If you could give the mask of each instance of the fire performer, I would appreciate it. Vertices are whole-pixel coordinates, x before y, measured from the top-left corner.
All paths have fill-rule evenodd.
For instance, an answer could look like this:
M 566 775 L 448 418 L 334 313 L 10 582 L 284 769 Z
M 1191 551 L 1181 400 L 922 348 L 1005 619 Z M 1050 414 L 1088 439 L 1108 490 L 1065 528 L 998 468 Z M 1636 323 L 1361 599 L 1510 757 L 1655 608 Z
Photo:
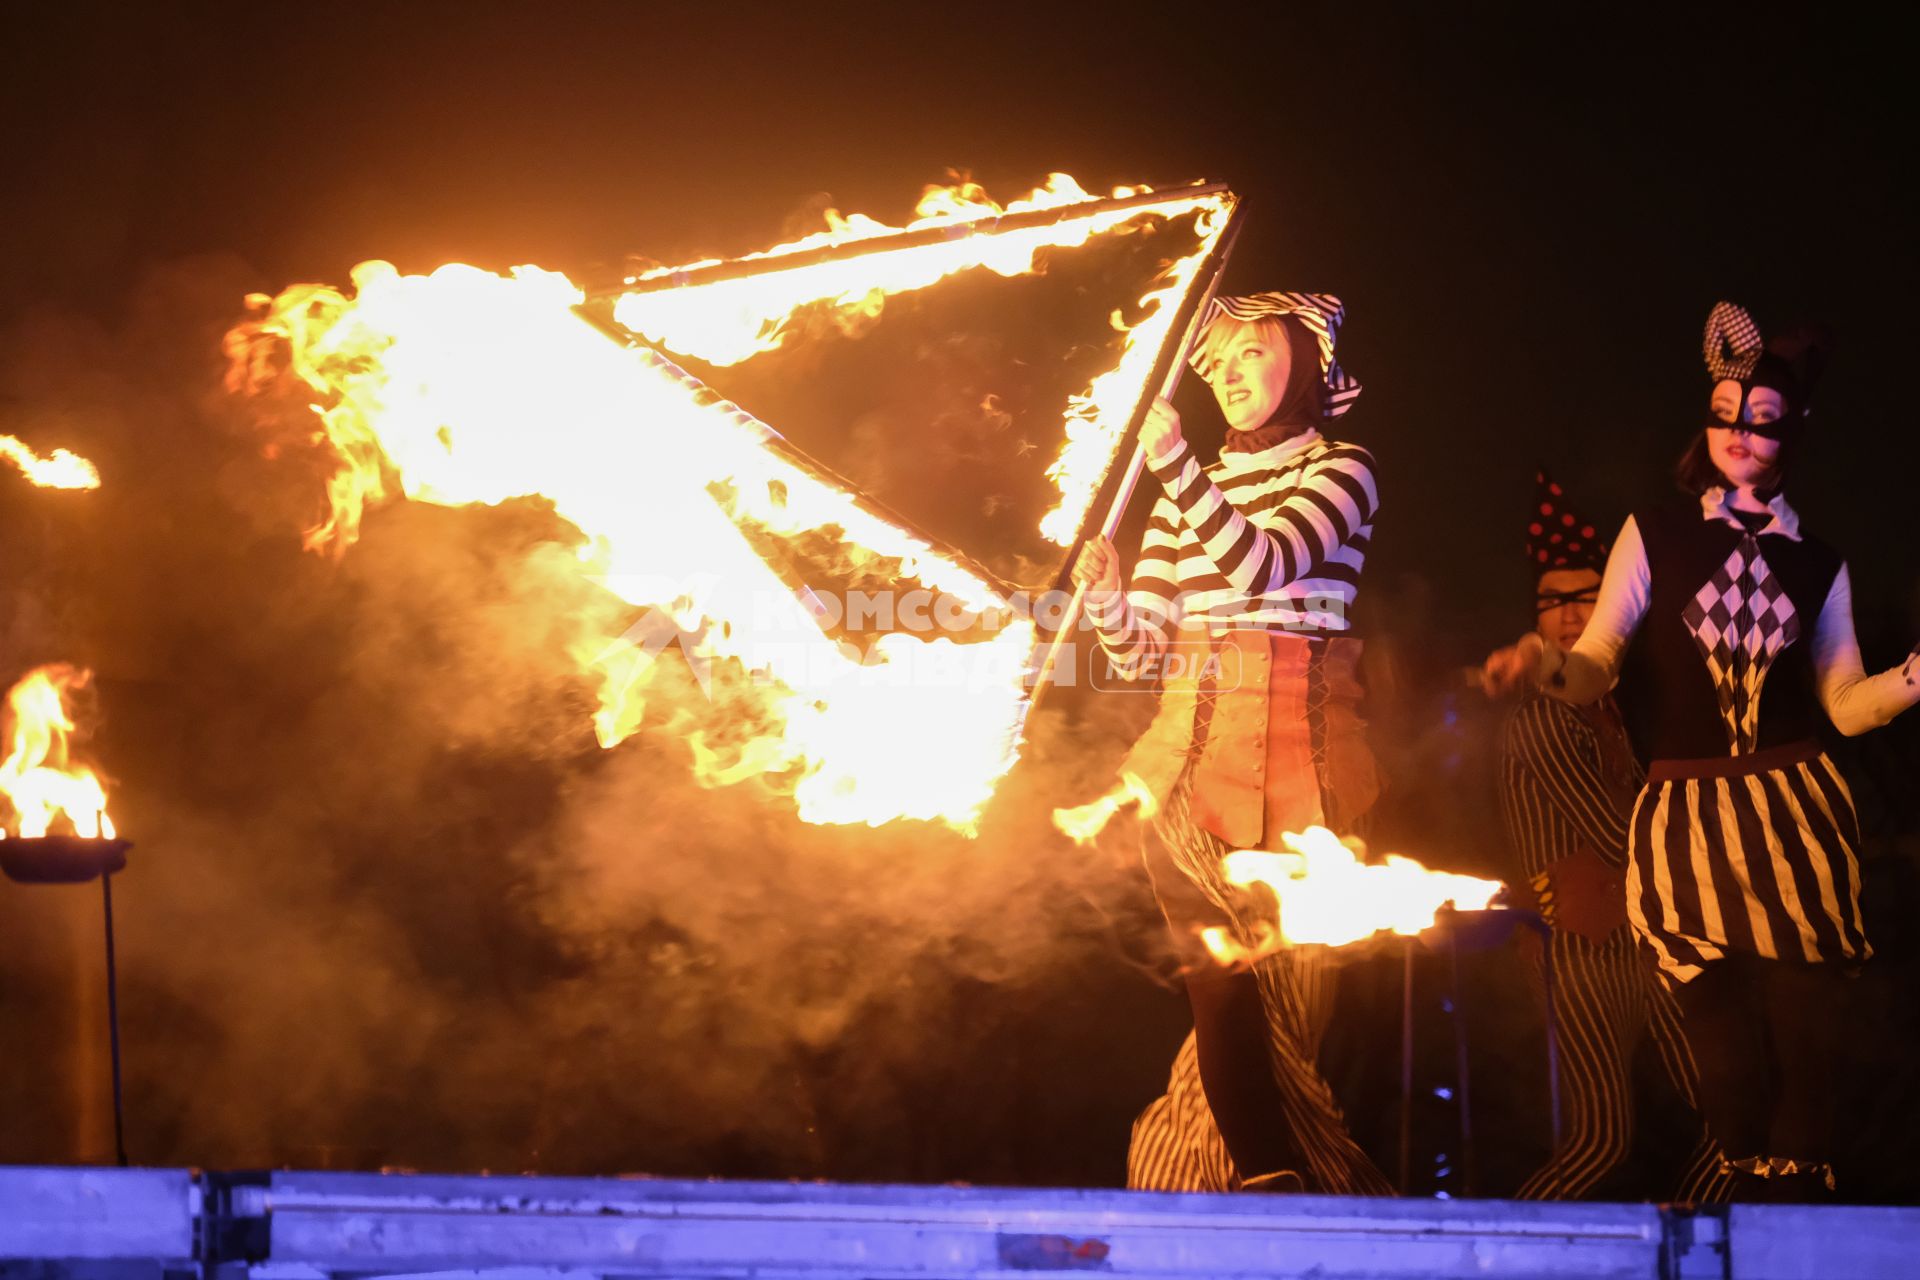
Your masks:
M 1847 980 L 1870 955 L 1859 912 L 1858 825 L 1849 789 L 1815 739 L 1821 711 L 1848 736 L 1879 727 L 1920 700 L 1920 648 L 1902 667 L 1867 676 L 1855 640 L 1848 569 L 1838 553 L 1805 532 L 1783 493 L 1807 432 L 1807 401 L 1822 350 L 1815 334 L 1805 331 L 1767 345 L 1745 309 L 1721 302 L 1707 322 L 1705 352 L 1711 383 L 1708 420 L 1681 460 L 1680 479 L 1691 501 L 1646 509 L 1627 520 L 1612 550 L 1593 618 L 1570 651 L 1535 634 L 1489 658 L 1485 677 L 1497 688 L 1532 683 L 1575 705 L 1593 702 L 1613 685 L 1625 645 L 1643 625 L 1656 715 L 1649 735 L 1654 762 L 1633 814 L 1626 888 L 1630 925 L 1677 996 L 1710 1131 L 1726 1151 L 1736 1198 L 1807 1199 L 1831 1190 L 1836 1058 L 1846 1028 Z
M 1128 1183 L 1155 1188 L 1313 1188 L 1331 1193 L 1392 1194 L 1389 1183 L 1353 1140 L 1314 1056 L 1329 1013 L 1331 978 L 1323 953 L 1287 952 L 1238 970 L 1225 969 L 1200 945 L 1201 930 L 1217 926 L 1244 943 L 1254 939 L 1236 891 L 1221 877 L 1222 856 L 1316 824 L 1349 831 L 1372 805 L 1379 786 L 1357 709 L 1359 643 L 1347 631 L 1378 504 L 1373 458 L 1364 448 L 1327 440 L 1319 429 L 1348 411 L 1361 388 L 1334 359 L 1341 303 L 1327 294 L 1263 293 L 1214 302 L 1191 361 L 1212 387 L 1229 429 L 1219 461 L 1203 468 L 1182 436 L 1179 414 L 1164 400 L 1155 403 L 1140 436 L 1150 468 L 1164 489 L 1150 516 L 1129 591 L 1122 593 L 1118 556 L 1105 538 L 1088 543 L 1074 570 L 1110 665 L 1123 679 L 1161 679 L 1161 711 L 1124 766 L 1152 790 L 1156 804 L 1145 860 L 1182 959 L 1196 1030 L 1176 1063 L 1171 1089 L 1136 1122 Z
M 1558 1150 L 1515 1193 L 1521 1199 L 1573 1199 L 1587 1194 L 1628 1156 L 1635 1124 L 1630 1066 L 1634 1048 L 1648 1030 L 1678 1093 L 1695 1106 L 1697 1072 L 1680 1031 L 1680 1013 L 1672 995 L 1640 960 L 1627 921 L 1624 883 L 1630 811 L 1644 779 L 1611 694 L 1579 706 L 1536 692 L 1522 701 L 1506 722 L 1501 753 L 1501 793 L 1507 827 L 1542 915 L 1552 927 L 1551 958 L 1555 979 L 1561 1087 L 1569 1122 Z M 1596 529 L 1571 509 L 1560 486 L 1541 473 L 1528 529 L 1528 556 L 1536 571 L 1536 632 L 1544 642 L 1569 649 L 1578 641 L 1596 602 L 1607 550 Z M 1725 1199 L 1728 1181 L 1719 1173 L 1720 1150 L 1703 1132 L 1674 1198 L 1695 1203 Z

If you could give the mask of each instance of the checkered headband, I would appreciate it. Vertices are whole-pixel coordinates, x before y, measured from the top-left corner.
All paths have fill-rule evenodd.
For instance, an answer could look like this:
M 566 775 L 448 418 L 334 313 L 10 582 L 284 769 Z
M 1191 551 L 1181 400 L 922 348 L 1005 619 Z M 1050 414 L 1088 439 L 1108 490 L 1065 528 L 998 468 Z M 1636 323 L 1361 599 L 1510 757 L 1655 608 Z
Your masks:
M 1336 335 L 1344 314 L 1343 304 L 1337 297 L 1325 294 L 1286 292 L 1263 292 L 1250 295 L 1215 297 L 1204 317 L 1200 331 L 1222 316 L 1245 322 L 1267 317 L 1294 317 L 1314 336 L 1318 345 L 1323 392 L 1321 398 L 1322 417 L 1330 422 L 1345 414 L 1362 390 L 1362 385 L 1338 365 L 1335 354 Z M 1190 359 L 1195 369 L 1204 372 L 1198 349 Z
M 1766 348 L 1759 327 L 1745 308 L 1726 300 L 1715 303 L 1706 322 L 1703 350 L 1707 370 L 1715 381 L 1732 379 L 1744 382 L 1751 374 Z

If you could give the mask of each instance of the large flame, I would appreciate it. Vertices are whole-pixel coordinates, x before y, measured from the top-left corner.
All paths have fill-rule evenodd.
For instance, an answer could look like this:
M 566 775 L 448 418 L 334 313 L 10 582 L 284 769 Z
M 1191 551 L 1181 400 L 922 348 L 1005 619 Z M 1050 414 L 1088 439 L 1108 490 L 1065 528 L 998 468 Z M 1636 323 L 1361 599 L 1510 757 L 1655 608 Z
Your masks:
M 805 821 L 876 824 L 902 817 L 936 819 L 967 832 L 1016 756 L 1026 701 L 1023 679 L 1035 631 L 988 582 L 783 454 L 772 431 L 706 392 L 662 358 L 618 346 L 577 314 L 583 292 L 562 275 L 525 266 L 504 277 L 457 264 L 417 277 L 375 261 L 354 268 L 352 293 L 312 284 L 249 300 L 258 317 L 229 333 L 230 387 L 256 390 L 288 369 L 312 390 L 319 434 L 336 457 L 326 518 L 307 533 L 307 546 L 341 552 L 356 539 L 365 507 L 395 494 L 452 506 L 541 494 L 584 535 L 580 570 L 632 605 L 654 609 L 635 635 L 584 640 L 574 656 L 601 679 L 600 740 L 611 747 L 646 718 L 645 694 L 664 629 L 702 675 L 711 659 L 736 659 L 757 677 L 750 706 L 730 702 L 726 750 L 691 734 L 697 776 L 708 784 L 779 775 Z M 1042 228 L 874 252 L 838 265 L 778 272 L 781 255 L 892 231 L 868 218 L 838 219 L 823 236 L 768 252 L 768 275 L 625 296 L 618 320 L 685 353 L 736 359 L 775 346 L 786 315 L 809 302 L 859 300 L 923 286 L 970 265 L 1031 272 L 1039 247 L 1074 243 L 1136 217 L 1197 213 L 1201 243 L 1153 282 L 1116 365 L 1069 405 L 1065 450 L 1049 471 L 1062 496 L 1041 531 L 1064 546 L 1079 528 L 1190 285 L 1221 231 L 1230 198 L 1214 193 L 1062 220 Z M 999 618 L 982 640 L 888 632 L 861 655 L 823 635 L 807 592 L 782 579 L 746 539 L 745 527 L 777 539 L 820 533 L 837 546 L 847 576 L 922 583 L 976 618 Z M 923 201 L 919 226 L 999 210 L 971 186 Z M 1091 201 L 1071 180 L 1058 179 L 1014 210 Z
M 1010 622 L 982 644 L 889 633 L 862 660 L 823 635 L 805 599 L 771 569 L 741 534 L 741 521 L 786 537 L 807 530 L 832 531 L 850 570 L 876 562 L 991 614 L 1007 604 L 988 584 L 768 447 L 768 432 L 725 403 L 691 393 L 684 375 L 656 357 L 620 348 L 573 311 L 582 294 L 563 275 L 522 267 L 506 278 L 457 264 L 417 277 L 371 262 L 354 270 L 355 296 L 313 285 L 256 301 L 263 315 L 230 338 L 238 385 L 262 374 L 260 339 L 281 343 L 295 373 L 317 392 L 320 427 L 344 463 L 332 482 L 330 517 L 308 535 L 309 546 L 342 548 L 354 538 L 364 504 L 398 488 L 412 499 L 456 506 L 540 494 L 586 536 L 580 569 L 631 604 L 660 610 L 670 636 L 697 662 L 735 657 L 759 676 L 753 713 L 764 732 L 724 754 L 696 755 L 703 781 L 787 773 L 802 817 L 813 822 L 881 822 L 900 817 L 939 819 L 966 831 L 1014 758 L 1023 707 L 1022 674 L 1034 638 L 1030 622 Z M 606 698 L 596 727 L 609 747 L 638 726 L 637 695 L 659 651 L 600 638 L 575 655 L 603 672 Z
M 105 788 L 95 771 L 71 759 L 70 746 L 76 727 L 66 699 L 69 691 L 86 686 L 91 672 L 65 664 L 49 664 L 30 671 L 7 694 L 4 712 L 0 714 L 0 738 L 8 749 L 0 768 L 0 836 L 45 837 L 57 822 L 65 821 L 74 835 L 91 838 L 115 836 L 114 826 L 106 814 Z
M 1198 245 L 1154 282 L 1137 309 L 1146 316 L 1132 327 L 1113 321 L 1127 335 L 1121 359 L 1069 402 L 1063 450 L 1046 470 L 1060 497 L 1040 523 L 1044 538 L 1067 547 L 1077 534 L 1178 312 L 1178 304 L 1225 225 L 1230 196 L 1169 191 L 1166 201 L 1107 210 L 1067 174 L 1052 174 L 1045 186 L 1002 207 L 975 183 L 928 188 L 906 227 L 893 227 L 857 213 L 846 219 L 829 210 L 830 229 L 740 261 L 765 261 L 768 271 L 694 286 L 625 293 L 613 307 L 617 322 L 670 349 L 717 365 L 732 364 L 782 345 L 795 312 L 818 303 L 861 316 L 876 315 L 887 296 L 923 289 L 959 271 L 982 267 L 1009 277 L 1034 272 L 1042 250 L 1081 245 L 1096 236 L 1140 219 L 1197 214 Z M 1005 214 L 1077 206 L 1091 205 L 1086 214 L 1035 227 L 967 235 L 868 255 L 779 269 L 780 259 L 823 247 Z M 632 283 L 644 284 L 713 264 L 706 262 L 648 272 Z M 1113 196 L 1129 197 L 1151 191 L 1145 187 L 1120 187 Z
M 1252 943 L 1237 940 L 1221 927 L 1202 930 L 1202 941 L 1221 964 L 1247 963 L 1296 944 L 1339 946 L 1364 940 L 1384 930 L 1409 937 L 1433 926 L 1442 907 L 1470 910 L 1486 909 L 1505 888 L 1500 882 L 1427 869 L 1415 859 L 1389 853 L 1381 864 L 1363 863 L 1359 841 L 1343 841 L 1327 828 L 1315 826 L 1302 833 L 1282 833 L 1286 853 L 1242 849 L 1227 854 L 1220 864 L 1227 882 L 1242 889 L 1261 884 L 1271 892 L 1270 916 L 1254 921 Z M 1147 782 L 1125 772 L 1110 792 L 1082 806 L 1054 810 L 1054 825 L 1078 843 L 1091 843 L 1118 813 L 1137 805 L 1141 820 L 1152 820 L 1158 806 Z
M 32 448 L 13 436 L 0 435 L 0 457 L 18 469 L 30 483 L 40 487 L 63 489 L 94 489 L 100 487 L 100 478 L 97 470 L 91 462 L 65 448 L 57 448 L 42 458 Z
M 1243 887 L 1262 885 L 1271 891 L 1275 909 L 1271 919 L 1261 921 L 1251 945 L 1235 940 L 1222 929 L 1207 929 L 1202 937 L 1214 957 L 1225 964 L 1251 961 L 1293 945 L 1316 944 L 1339 946 L 1361 941 L 1385 930 L 1409 937 L 1433 926 L 1440 910 L 1450 904 L 1461 911 L 1487 909 L 1504 887 L 1500 882 L 1429 870 L 1413 859 L 1389 854 L 1381 864 L 1363 864 L 1355 849 L 1326 828 L 1315 826 L 1302 833 L 1284 833 L 1282 841 L 1288 852 L 1238 850 L 1225 856 L 1221 867 L 1229 883 Z

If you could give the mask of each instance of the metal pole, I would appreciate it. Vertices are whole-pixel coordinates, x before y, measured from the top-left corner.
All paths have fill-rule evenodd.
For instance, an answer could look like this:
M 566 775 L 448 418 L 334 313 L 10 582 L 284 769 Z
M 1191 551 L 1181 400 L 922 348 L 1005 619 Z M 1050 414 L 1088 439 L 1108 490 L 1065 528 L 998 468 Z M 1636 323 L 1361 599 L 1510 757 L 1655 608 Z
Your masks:
M 1402 1021 L 1401 1030 L 1401 1096 L 1399 1144 L 1398 1189 L 1402 1195 L 1408 1194 L 1410 1185 L 1413 1073 L 1413 1043 L 1414 939 L 1410 937 L 1404 941 L 1403 952 Z
M 1242 223 L 1244 207 L 1236 203 L 1215 249 L 1217 260 L 1204 292 L 1190 296 L 1188 302 L 1192 305 L 1177 352 L 1161 381 L 1158 396 L 1144 393 L 1132 416 L 1123 439 L 1136 441 L 1130 460 L 1100 527 L 1100 536 L 1110 539 L 1119 527 L 1147 463 L 1145 452 L 1137 443 L 1138 432 L 1155 398 L 1170 398 L 1176 390 L 1210 302 L 1217 293 Z M 1085 602 L 1085 586 L 1077 586 L 1034 677 L 1030 699 L 1035 702 L 1050 683 Z M 1074 545 L 1075 556 L 1087 541 L 1084 535 Z
M 1561 1146 L 1563 1124 L 1558 1042 L 1556 973 L 1552 949 L 1552 930 L 1541 921 L 1528 921 L 1541 932 L 1545 999 L 1545 1023 L 1549 1081 L 1552 1151 L 1557 1154 Z
M 1464 1009 L 1460 991 L 1458 930 L 1448 928 L 1450 984 L 1449 996 L 1456 1041 L 1456 1065 L 1458 1096 L 1459 1131 L 1462 1148 L 1461 1195 L 1470 1196 L 1474 1193 L 1475 1173 L 1475 1154 L 1472 1128 L 1468 1041 Z
M 1043 209 L 989 215 L 979 218 L 905 230 L 889 235 L 825 245 L 815 249 L 728 260 L 623 282 L 619 286 L 592 290 L 586 296 L 591 301 L 686 287 L 697 287 L 722 281 L 796 269 L 921 246 L 1042 227 L 1137 208 L 1144 212 L 1158 206 L 1170 206 L 1169 212 L 1185 212 L 1171 207 L 1199 203 L 1229 193 L 1225 184 L 1215 183 L 1086 201 Z
M 104 918 L 107 994 L 110 1040 L 115 1146 L 118 1166 L 125 1167 L 129 1164 L 125 1146 L 120 1036 L 118 1019 L 115 935 L 111 890 L 111 872 L 103 872 L 101 876 Z

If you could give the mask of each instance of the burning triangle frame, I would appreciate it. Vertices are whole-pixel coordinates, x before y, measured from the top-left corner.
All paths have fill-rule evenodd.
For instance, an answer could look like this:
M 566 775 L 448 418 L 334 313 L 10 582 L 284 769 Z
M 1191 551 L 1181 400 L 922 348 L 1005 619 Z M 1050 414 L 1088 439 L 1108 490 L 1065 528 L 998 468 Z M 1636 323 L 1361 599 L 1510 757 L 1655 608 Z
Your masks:
M 243 392 L 287 382 L 335 458 L 328 521 L 308 532 L 309 549 L 345 550 L 367 505 L 397 494 L 454 507 L 538 494 L 581 534 L 581 573 L 638 617 L 619 638 L 596 630 L 571 656 L 600 680 L 599 741 L 611 747 L 643 724 L 657 656 L 676 643 L 718 714 L 710 716 L 718 752 L 676 720 L 705 786 L 761 777 L 790 794 L 803 822 L 878 824 L 909 817 L 969 831 L 1018 755 L 1031 707 L 1060 666 L 1081 602 L 1066 590 L 1070 562 L 1088 536 L 1114 533 L 1145 467 L 1136 436 L 1154 397 L 1171 394 L 1239 231 L 1243 206 L 1223 184 L 1120 193 L 1106 200 L 1059 182 L 1006 210 L 975 202 L 929 216 L 901 231 L 862 221 L 766 254 L 651 273 L 592 294 L 537 266 L 502 276 L 456 263 L 417 277 L 376 261 L 354 268 L 355 296 L 310 284 L 251 300 L 261 316 L 228 334 L 229 386 Z M 1058 495 L 1035 528 L 1020 524 L 1018 551 L 990 562 L 898 511 L 683 366 L 696 359 L 715 370 L 779 346 L 780 327 L 815 302 L 857 310 L 863 297 L 916 292 L 982 268 L 1002 277 L 1056 275 L 1092 333 L 1035 397 L 1042 418 L 1064 396 L 1061 450 L 1042 476 L 1013 466 L 1029 499 Z M 1148 291 L 1109 314 L 1078 272 L 1103 255 L 1038 257 L 1126 227 L 1144 234 L 1110 241 L 1130 290 L 1149 272 Z M 930 597 L 937 625 L 851 624 L 857 595 Z M 761 391 L 803 387 L 775 360 Z M 992 537 L 1014 528 L 989 517 L 954 526 Z M 815 398 L 790 396 L 771 418 L 814 411 Z M 713 658 L 739 667 L 718 690 L 706 678 Z M 1112 359 L 1080 395 L 1063 389 L 1100 361 Z M 916 475 L 908 500 L 940 488 Z M 733 347 L 700 354 L 716 333 Z
M 1116 531 L 1143 469 L 1135 440 L 1146 410 L 1156 396 L 1170 395 L 1237 237 L 1244 208 L 1224 184 L 1198 184 L 1164 191 L 1144 191 L 1001 213 L 828 243 L 808 243 L 741 258 L 653 272 L 589 294 L 579 312 L 598 328 L 621 341 L 703 403 L 715 406 L 755 434 L 780 461 L 845 494 L 864 511 L 925 545 L 927 554 L 975 577 L 997 610 L 1010 610 L 1037 587 L 1064 595 L 1073 558 L 1087 538 Z M 727 399 L 673 360 L 679 353 L 671 320 L 661 320 L 679 291 L 792 279 L 788 310 L 863 288 L 862 262 L 910 252 L 963 264 L 918 287 L 930 287 L 956 270 L 987 265 L 996 255 L 997 240 L 1075 244 L 1150 216 L 1176 216 L 1199 211 L 1197 246 L 1166 273 L 1170 278 L 1146 316 L 1123 328 L 1131 349 L 1136 330 L 1151 330 L 1124 380 L 1125 419 L 1095 421 L 1083 443 L 1093 443 L 1097 464 L 1080 477 L 1078 494 L 1063 491 L 1051 540 L 1061 546 L 1061 562 L 1049 583 L 1018 585 L 1005 581 L 962 547 L 932 535 L 802 450 L 780 431 Z M 1052 634 L 1038 640 L 1025 665 L 1024 695 L 1009 729 L 1015 748 L 1034 700 L 1053 682 L 1082 603 L 1076 593 L 1063 610 L 1054 609 Z M 733 365 L 759 351 L 717 361 Z

